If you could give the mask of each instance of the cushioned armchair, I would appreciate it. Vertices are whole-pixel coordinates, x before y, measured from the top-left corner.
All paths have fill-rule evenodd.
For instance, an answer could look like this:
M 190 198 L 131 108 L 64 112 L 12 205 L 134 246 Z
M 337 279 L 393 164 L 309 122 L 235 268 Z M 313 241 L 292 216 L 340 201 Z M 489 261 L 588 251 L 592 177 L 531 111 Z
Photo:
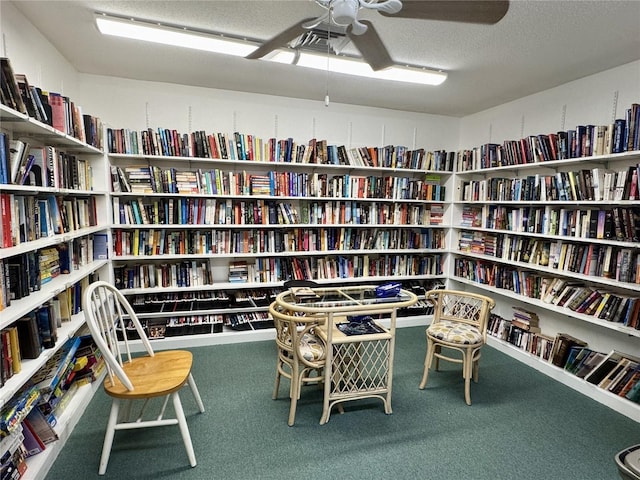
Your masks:
M 420 384 L 420 389 L 424 389 L 426 385 L 429 371 L 435 358 L 435 370 L 438 370 L 440 359 L 456 363 L 461 363 L 463 376 L 465 383 L 465 402 L 471 406 L 470 391 L 470 380 L 478 381 L 478 368 L 482 347 L 486 342 L 486 333 L 489 316 L 495 304 L 495 300 L 482 295 L 460 291 L 448 290 L 431 290 L 426 293 L 426 300 L 434 305 L 433 321 L 430 326 L 426 329 L 427 349 L 422 380 Z

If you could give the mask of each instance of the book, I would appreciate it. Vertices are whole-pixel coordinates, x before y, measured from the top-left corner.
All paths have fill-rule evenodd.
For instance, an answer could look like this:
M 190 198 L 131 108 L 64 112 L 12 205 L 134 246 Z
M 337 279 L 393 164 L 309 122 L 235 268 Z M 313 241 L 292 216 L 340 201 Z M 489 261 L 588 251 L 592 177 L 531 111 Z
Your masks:
M 21 113 L 27 114 L 26 108 L 19 89 L 11 63 L 9 58 L 5 57 L 0 57 L 0 71 L 1 69 L 0 81 L 3 103 L 9 107 Z
M 319 295 L 310 287 L 304 286 L 299 286 L 295 287 L 290 287 L 289 290 L 293 296 L 297 300 L 301 300 L 318 299 Z
M 575 368 L 575 375 L 580 378 L 584 378 L 600 363 L 605 356 L 605 354 L 601 352 L 595 351 L 589 351 L 583 358 L 580 362 Z
M 31 312 L 17 320 L 16 325 L 18 329 L 18 336 L 20 352 L 23 359 L 36 359 L 40 354 L 41 350 L 41 346 L 39 337 L 38 328 L 35 312 Z
M 347 322 L 336 323 L 336 326 L 341 332 L 348 336 L 355 335 L 360 335 L 384 333 L 386 331 L 374 322 L 373 318 L 369 316 L 362 317 L 347 317 Z
M 604 356 L 601 360 L 592 370 L 589 374 L 584 377 L 586 381 L 595 385 L 600 385 L 603 380 L 606 380 L 613 371 L 618 368 L 623 359 L 632 360 L 636 362 L 640 362 L 640 359 L 618 351 L 614 349 Z
M 61 379 L 61 376 L 68 366 L 75 354 L 81 341 L 80 337 L 72 337 L 57 351 L 33 377 L 32 380 L 42 395 L 45 395 L 52 392 L 56 387 Z
M 565 333 L 558 333 L 555 338 L 550 358 L 550 362 L 554 365 L 563 368 L 569 355 L 571 347 L 577 346 L 582 347 L 586 347 L 588 343 L 584 341 Z

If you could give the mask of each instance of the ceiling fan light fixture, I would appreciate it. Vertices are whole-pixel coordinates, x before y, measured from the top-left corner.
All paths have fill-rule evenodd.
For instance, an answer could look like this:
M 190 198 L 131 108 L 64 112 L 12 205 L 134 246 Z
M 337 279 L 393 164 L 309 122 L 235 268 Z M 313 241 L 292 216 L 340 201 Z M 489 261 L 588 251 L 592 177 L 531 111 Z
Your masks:
M 359 0 L 334 0 L 331 5 L 332 11 L 332 18 L 336 25 L 345 26 L 350 25 L 356 19 L 360 5 Z
M 235 56 L 243 57 L 255 50 L 257 44 L 207 32 L 199 32 L 187 29 L 150 23 L 142 21 L 109 16 L 104 14 L 96 14 L 95 18 L 97 27 L 102 34 L 155 43 Z

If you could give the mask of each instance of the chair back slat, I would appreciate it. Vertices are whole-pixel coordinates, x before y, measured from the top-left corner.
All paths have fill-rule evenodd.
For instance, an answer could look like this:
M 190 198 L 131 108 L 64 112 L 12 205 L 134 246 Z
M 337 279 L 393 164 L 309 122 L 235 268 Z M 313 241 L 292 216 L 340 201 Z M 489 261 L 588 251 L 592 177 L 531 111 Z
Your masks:
M 104 357 L 110 382 L 114 385 L 116 376 L 128 390 L 133 391 L 133 386 L 122 368 L 124 364 L 132 360 L 129 335 L 127 325 L 133 325 L 148 355 L 154 356 L 153 349 L 140 322 L 131 306 L 121 292 L 108 282 L 98 281 L 91 284 L 85 291 L 83 298 L 83 309 L 86 321 L 93 338 Z M 118 332 L 122 332 L 121 338 L 118 338 Z
M 443 321 L 450 321 L 462 323 L 474 326 L 479 329 L 486 341 L 486 331 L 490 312 L 495 305 L 495 301 L 489 297 L 483 295 L 467 292 L 437 289 L 439 290 L 432 290 L 426 293 L 426 299 L 434 305 L 433 324 Z

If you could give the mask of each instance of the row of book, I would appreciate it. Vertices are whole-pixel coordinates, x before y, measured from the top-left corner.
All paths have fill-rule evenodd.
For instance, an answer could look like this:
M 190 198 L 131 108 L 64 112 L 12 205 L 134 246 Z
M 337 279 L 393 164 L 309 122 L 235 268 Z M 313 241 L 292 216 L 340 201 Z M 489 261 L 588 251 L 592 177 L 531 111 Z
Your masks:
M 2 367 L 0 371 L 0 381 L 2 385 L 15 374 L 20 373 L 23 360 L 38 358 L 42 350 L 53 348 L 58 340 L 57 331 L 65 321 L 71 321 L 71 312 L 69 302 L 69 296 L 65 293 L 47 302 L 19 319 L 13 324 L 0 331 L 2 342 L 0 346 L 0 358 Z
M 625 283 L 640 283 L 640 249 L 603 244 L 569 242 L 562 240 L 553 240 L 505 234 L 476 231 L 461 231 L 459 237 L 459 248 L 461 252 L 486 255 L 504 260 L 551 268 L 563 272 L 571 272 L 596 277 L 608 278 Z
M 214 283 L 209 262 L 192 260 L 179 262 L 156 264 L 157 263 L 114 266 L 114 276 L 115 286 L 120 289 L 147 288 L 187 287 L 211 285 Z
M 329 201 L 321 202 L 301 200 L 297 204 L 262 200 L 249 201 L 228 199 L 220 200 L 209 198 L 168 198 L 164 199 L 148 198 L 129 199 L 113 197 L 114 224 L 119 225 L 308 225 L 330 225 L 341 224 L 374 225 L 441 225 L 444 217 L 444 208 L 442 204 L 370 203 L 351 201 Z
M 41 89 L 29 84 L 26 75 L 14 73 L 10 60 L 2 56 L 0 63 L 2 74 L 0 84 L 0 102 L 11 109 L 26 115 L 59 131 L 97 148 L 102 148 L 103 127 L 99 118 L 83 113 L 82 108 L 68 97 L 61 94 Z
M 45 285 L 62 274 L 67 274 L 89 264 L 95 260 L 108 258 L 107 234 L 95 234 L 66 241 L 53 246 L 27 252 L 0 260 L 0 311 L 10 306 L 12 301 L 21 299 L 39 290 Z
M 459 152 L 456 163 L 457 171 L 463 171 L 556 160 L 613 154 L 640 149 L 640 104 L 634 103 L 625 110 L 625 118 L 620 118 L 607 125 L 579 125 L 572 129 L 555 133 L 533 135 L 517 140 L 506 140 L 501 144 L 489 143 L 473 149 Z
M 95 197 L 84 198 L 47 195 L 39 197 L 31 195 L 21 195 L 6 193 L 0 193 L 0 203 L 2 207 L 2 219 L 0 223 L 0 232 L 2 241 L 0 247 L 5 248 L 19 245 L 23 243 L 80 230 L 97 224 L 97 213 Z
M 29 139 L 21 138 L 11 140 L 6 133 L 0 131 L 0 184 L 8 184 L 25 185 L 89 191 L 93 189 L 93 171 L 90 163 L 74 154 L 66 153 L 53 146 L 33 147 Z
M 443 255 L 382 255 L 374 257 L 370 255 L 344 255 L 346 256 L 316 258 L 297 258 L 271 257 L 257 258 L 251 261 L 235 261 L 230 263 L 228 281 L 232 283 L 257 283 L 285 281 L 289 279 L 329 279 L 363 277 L 379 277 L 425 275 L 442 275 L 443 263 Z M 211 266 L 208 261 L 195 261 L 154 264 L 118 265 L 114 267 L 115 285 L 121 289 L 154 288 L 205 286 L 214 284 Z
M 423 149 L 409 149 L 404 146 L 389 145 L 382 147 L 348 147 L 328 144 L 326 140 L 312 139 L 305 143 L 297 143 L 293 138 L 281 139 L 270 138 L 266 141 L 254 135 L 236 132 L 232 134 L 222 133 L 207 134 L 204 130 L 182 135 L 175 130 L 159 128 L 155 130 L 132 131 L 128 129 L 115 129 L 107 128 L 107 144 L 109 153 L 141 155 L 174 156 L 266 162 L 277 162 L 323 164 L 415 169 L 426 170 L 452 171 L 455 152 L 438 151 L 428 152 Z
M 292 278 L 299 280 L 328 280 L 344 278 L 353 278 L 380 277 L 427 275 L 442 275 L 443 263 L 443 255 L 383 255 L 376 258 L 370 255 L 358 256 L 346 256 L 318 258 L 295 258 L 293 262 L 293 276 L 284 279 Z M 271 281 L 268 274 L 264 280 L 262 276 L 260 281 Z M 260 265 L 262 258 L 256 262 Z
M 40 289 L 44 285 L 62 274 L 59 250 L 55 246 L 0 260 L 0 310 L 10 306 L 12 301 L 21 299 Z
M 266 174 L 250 174 L 245 171 L 234 172 L 217 169 L 178 170 L 174 168 L 161 168 L 153 165 L 143 166 L 111 167 L 112 186 L 113 192 L 126 192 L 142 194 L 159 193 L 222 195 L 253 195 L 336 198 L 370 198 L 396 200 L 406 199 L 444 201 L 445 187 L 440 185 L 440 175 L 430 175 L 420 179 L 396 176 L 360 176 L 345 174 L 330 176 L 326 174 L 316 173 L 271 171 Z
M 113 230 L 115 256 L 192 255 L 201 255 L 243 253 L 317 252 L 360 250 L 417 249 L 444 249 L 445 235 L 444 230 L 426 229 L 417 230 L 403 229 L 385 229 L 321 228 L 317 229 L 293 228 L 289 230 L 191 230 L 169 231 L 164 229 L 134 230 Z
M 566 309 L 567 313 L 580 313 L 604 320 L 617 323 L 635 329 L 640 329 L 640 297 L 637 293 L 625 294 L 602 287 L 590 286 L 578 281 L 573 281 L 566 278 L 552 277 L 495 263 L 463 258 L 458 258 L 455 262 L 454 273 L 456 277 L 461 278 L 484 285 L 506 290 L 525 297 L 541 300 L 542 302 Z M 558 288 L 558 282 L 564 282 L 564 287 Z
M 552 175 L 529 175 L 523 178 L 492 178 L 485 180 L 474 180 L 462 182 L 461 191 L 461 201 L 468 201 L 615 201 L 640 199 L 638 178 L 640 174 L 640 164 L 617 170 L 606 170 L 601 168 L 583 169 L 578 171 L 558 172 Z
M 610 239 L 620 241 L 636 242 L 640 241 L 640 207 L 619 207 L 603 209 L 593 208 L 562 208 L 548 205 L 544 207 L 531 206 L 525 207 L 490 205 L 486 207 L 467 206 L 463 206 L 462 219 L 462 227 L 481 227 L 502 230 L 587 239 Z
M 537 314 L 514 306 L 513 318 L 506 319 L 492 313 L 489 321 L 488 333 L 552 364 L 608 392 L 636 403 L 640 403 L 640 358 L 614 350 L 607 353 L 594 350 L 588 347 L 587 342 L 565 333 L 559 333 L 553 336 L 545 335 L 541 330 Z

